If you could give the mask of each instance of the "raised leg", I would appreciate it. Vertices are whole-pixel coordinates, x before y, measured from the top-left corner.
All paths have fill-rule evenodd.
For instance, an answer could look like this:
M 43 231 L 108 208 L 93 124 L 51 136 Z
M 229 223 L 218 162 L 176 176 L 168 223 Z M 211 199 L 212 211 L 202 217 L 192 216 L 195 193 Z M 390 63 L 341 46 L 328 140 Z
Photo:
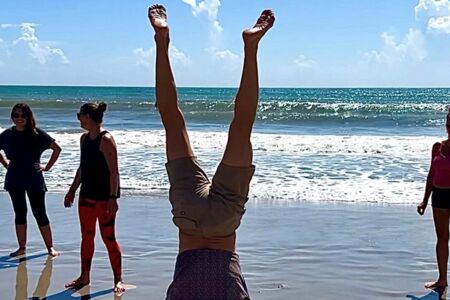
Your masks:
M 242 75 L 240 85 L 235 99 L 234 116 L 229 129 L 227 145 L 222 159 L 222 163 L 232 166 L 239 167 L 247 167 L 251 166 L 253 157 L 252 146 L 250 140 L 251 133 L 256 114 L 258 99 L 259 82 L 258 78 L 257 55 L 258 46 L 259 42 L 264 35 L 273 25 L 275 18 L 272 11 L 264 10 L 253 28 L 248 29 L 243 32 L 244 48 L 244 59 Z
M 433 208 L 433 216 L 435 227 L 436 234 L 437 238 L 436 249 L 436 254 L 439 273 L 439 277 L 437 281 L 433 282 L 426 283 L 425 286 L 427 288 L 434 288 L 443 287 L 447 286 L 447 268 L 449 252 L 448 244 L 449 240 L 449 230 L 450 210 L 447 209 Z
M 190 143 L 183 115 L 178 105 L 176 86 L 170 63 L 169 54 L 169 28 L 167 22 L 167 17 L 165 8 L 161 5 L 154 5 L 149 8 L 148 15 L 152 26 L 155 32 L 156 52 L 156 102 L 166 133 L 166 153 L 168 161 L 174 160 L 179 158 L 190 157 L 194 156 Z

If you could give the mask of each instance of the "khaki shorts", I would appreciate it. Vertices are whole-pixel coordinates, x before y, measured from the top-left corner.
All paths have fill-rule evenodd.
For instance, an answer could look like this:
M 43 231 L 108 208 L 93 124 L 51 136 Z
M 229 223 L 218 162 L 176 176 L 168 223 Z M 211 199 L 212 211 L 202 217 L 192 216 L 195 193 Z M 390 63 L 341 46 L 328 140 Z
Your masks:
M 255 167 L 233 167 L 221 163 L 218 167 L 214 176 L 211 184 L 206 175 L 194 157 L 190 157 L 169 161 L 166 165 L 170 183 L 169 199 L 172 205 L 173 222 L 179 228 L 181 232 L 192 235 L 206 237 L 217 237 L 228 236 L 234 233 L 239 226 L 242 216 L 245 211 L 245 204 L 248 199 L 249 184 L 254 173 Z

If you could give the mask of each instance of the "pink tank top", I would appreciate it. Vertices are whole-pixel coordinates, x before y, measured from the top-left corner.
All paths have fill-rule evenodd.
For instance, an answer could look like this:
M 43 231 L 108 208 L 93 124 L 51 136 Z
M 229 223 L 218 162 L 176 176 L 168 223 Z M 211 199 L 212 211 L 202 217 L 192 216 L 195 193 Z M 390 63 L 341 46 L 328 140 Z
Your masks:
M 450 187 L 450 155 L 445 156 L 442 152 L 442 142 L 438 152 L 434 157 L 432 163 L 433 168 L 434 172 L 433 179 L 433 183 L 432 181 L 433 186 L 442 187 Z

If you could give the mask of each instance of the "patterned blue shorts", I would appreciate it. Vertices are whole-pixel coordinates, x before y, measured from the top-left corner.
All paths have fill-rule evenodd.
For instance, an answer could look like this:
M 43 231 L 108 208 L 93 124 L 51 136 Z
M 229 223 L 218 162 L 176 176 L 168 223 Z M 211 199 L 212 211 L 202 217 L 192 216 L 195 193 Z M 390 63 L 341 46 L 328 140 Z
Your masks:
M 229 251 L 209 249 L 196 249 L 182 252 L 178 255 L 173 280 L 167 291 L 167 296 L 166 300 L 250 300 L 245 282 L 241 272 L 238 255 Z

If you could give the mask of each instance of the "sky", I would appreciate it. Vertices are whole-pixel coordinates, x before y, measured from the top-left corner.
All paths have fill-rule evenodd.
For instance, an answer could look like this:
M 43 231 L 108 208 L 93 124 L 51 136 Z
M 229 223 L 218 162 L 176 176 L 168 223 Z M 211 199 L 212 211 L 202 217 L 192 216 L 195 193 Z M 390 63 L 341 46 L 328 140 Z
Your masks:
M 450 0 L 217 0 L 166 0 L 159 2 L 167 8 L 171 39 L 170 54 L 177 85 L 192 87 L 237 87 L 239 82 L 243 56 L 242 30 L 252 26 L 263 9 L 270 8 L 275 11 L 276 23 L 260 43 L 259 56 L 260 87 L 450 87 Z M 82 0 L 72 1 L 50 0 L 16 0 L 0 2 L 0 85 L 154 86 L 154 69 L 155 51 L 152 31 L 147 16 L 149 2 L 140 0 Z

